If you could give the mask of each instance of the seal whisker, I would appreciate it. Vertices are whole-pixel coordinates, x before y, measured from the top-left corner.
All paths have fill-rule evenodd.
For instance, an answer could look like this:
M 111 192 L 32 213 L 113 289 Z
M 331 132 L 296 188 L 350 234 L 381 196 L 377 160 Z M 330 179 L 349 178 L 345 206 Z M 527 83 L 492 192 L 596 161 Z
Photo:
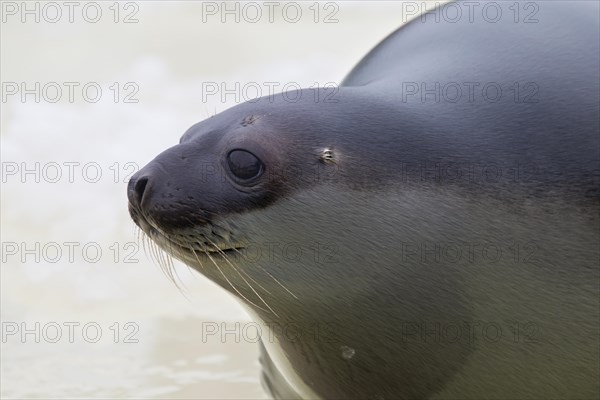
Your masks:
M 280 316 L 273 310 L 248 281 L 230 261 L 224 251 L 221 250 L 212 240 L 208 239 L 208 240 L 214 247 L 223 257 L 224 259 L 242 279 L 247 285 L 256 295 L 271 312 L 277 317 Z
M 171 242 L 168 241 L 169 251 L 159 251 L 161 256 L 162 261 L 166 267 L 170 270 L 173 277 L 173 281 L 175 285 L 180 292 L 184 293 L 187 289 L 184 282 L 179 275 L 176 268 L 174 263 L 173 263 L 171 255 L 173 251 Z M 181 287 L 177 282 L 178 280 L 181 285 Z
M 142 240 L 143 247 L 145 255 L 151 259 L 154 265 L 158 266 L 165 277 L 170 280 L 171 279 L 169 275 L 162 264 L 157 261 L 155 254 L 154 247 L 155 245 L 151 238 L 147 235 L 143 235 Z M 147 242 L 147 247 L 146 245 Z
M 269 272 L 263 267 L 259 264 L 256 264 L 258 268 L 259 268 L 270 277 L 285 290 L 290 294 L 296 299 L 298 299 L 298 297 L 292 292 L 276 278 Z M 243 256 L 241 252 L 237 249 L 232 249 Z
M 155 241 L 148 237 L 150 246 L 153 251 L 152 253 L 163 271 L 164 271 L 166 276 L 172 281 L 179 291 L 183 293 L 182 287 L 177 283 L 177 279 L 185 289 L 185 286 L 182 279 L 178 274 L 172 259 L 174 252 L 172 247 L 173 243 L 169 238 L 168 234 L 158 227 L 154 227 L 155 230 L 166 243 L 169 251 L 161 249 Z
M 223 277 L 232 288 L 233 290 L 245 300 L 259 309 L 263 311 L 269 311 L 256 304 L 250 300 L 239 291 L 231 281 L 224 273 L 213 258 L 210 256 L 209 252 L 206 251 L 205 253 L 221 274 Z M 194 254 L 197 256 L 194 250 Z
M 165 268 L 170 270 L 172 273 L 170 266 L 168 265 L 167 264 L 164 258 L 164 254 L 163 253 L 158 246 L 155 246 L 155 253 L 157 257 L 157 259 L 160 265 Z
M 150 242 L 150 245 L 152 253 L 152 257 L 155 261 L 167 274 L 167 275 L 171 281 L 174 281 L 174 276 L 173 278 L 172 271 L 161 261 L 158 247 L 154 242 Z
M 152 257 L 157 263 L 161 268 L 163 272 L 172 283 L 177 287 L 180 292 L 182 292 L 181 288 L 177 282 L 177 278 L 182 282 L 180 277 L 177 275 L 175 267 L 172 262 L 168 262 L 164 255 L 168 255 L 168 253 L 160 248 L 156 242 L 152 240 L 148 237 Z M 163 232 L 159 232 L 162 237 L 166 237 Z M 171 243 L 168 240 L 167 243 Z M 172 252 L 172 248 L 170 251 Z
M 135 238 L 136 236 L 136 241 L 139 242 L 140 240 L 140 232 L 143 232 L 141 228 L 138 225 L 134 224 L 133 226 L 134 232 Z
M 144 231 L 142 231 L 141 234 L 141 236 L 138 236 L 138 242 L 139 240 L 142 244 L 142 248 L 145 256 L 148 257 L 149 255 L 146 247 L 146 243 L 145 239 L 149 239 Z
M 238 274 L 242 279 L 248 286 L 271 312 L 278 318 L 279 318 L 279 316 L 269 305 L 264 299 L 254 288 L 251 284 L 239 271 L 236 267 L 227 260 L 227 256 L 223 255 L 224 258 Z
M 154 265 L 158 265 L 165 276 L 169 277 L 168 276 L 160 264 L 156 263 L 153 252 L 152 251 L 153 242 L 151 238 L 146 234 L 142 234 L 142 240 L 141 240 L 145 256 L 151 259 Z
M 160 247 L 159 249 L 161 256 L 161 258 L 163 262 L 166 267 L 172 270 L 177 274 L 174 263 L 173 262 L 172 257 L 174 253 L 173 248 L 173 243 L 169 240 L 167 240 L 168 249 L 164 249 L 164 251 L 160 251 Z M 181 280 L 179 277 L 178 278 Z
M 270 291 L 261 284 L 250 275 L 241 268 L 240 269 L 241 273 L 242 273 L 248 278 L 255 283 L 268 294 L 272 295 L 272 292 Z
M 166 261 L 170 267 L 174 269 L 175 267 L 173 260 L 173 255 L 174 253 L 173 248 L 171 243 L 169 241 L 169 251 L 165 251 Z M 185 264 L 189 271 L 191 268 L 186 264 Z
M 152 257 L 155 261 L 161 268 L 168 278 L 170 280 L 178 287 L 173 274 L 172 269 L 162 261 L 160 255 L 160 250 L 157 244 L 153 241 L 149 240 L 149 245 L 151 252 Z
M 138 243 L 141 243 L 144 254 L 147 258 L 151 258 L 151 257 L 148 252 L 148 250 L 146 246 L 146 240 L 150 241 L 150 239 L 146 233 L 140 228 L 137 231 L 137 236 L 136 238 Z
M 147 246 L 147 242 L 148 242 L 148 246 L 151 246 L 152 242 L 151 238 L 142 230 L 141 229 L 138 231 L 137 240 L 139 242 L 141 242 L 143 251 L 146 257 L 151 259 L 155 265 L 156 265 L 155 261 Z M 161 266 L 161 270 L 164 275 L 164 271 Z
M 187 264 L 189 263 L 185 263 L 185 264 L 190 272 L 191 273 L 195 276 L 192 272 L 193 272 L 192 268 Z M 194 252 L 193 247 L 193 242 L 192 244 L 188 244 L 188 246 L 192 252 Z M 202 269 L 204 269 L 204 265 L 202 265 L 198 259 L 197 255 L 196 258 L 197 259 L 199 264 Z M 191 221 L 189 220 L 191 219 L 187 218 L 188 221 Z M 194 255 L 196 255 L 195 252 Z M 187 242 L 189 242 L 188 240 Z
M 259 282 L 255 279 L 242 268 L 240 268 L 240 272 L 253 282 L 257 284 L 260 288 L 271 295 L 273 295 L 274 294 L 270 291 Z M 220 251 L 221 254 L 229 264 L 231 264 L 229 259 L 225 253 L 225 252 Z M 234 251 L 241 255 L 240 251 L 236 248 L 232 248 Z
M 200 262 L 200 260 L 197 255 L 193 247 L 192 246 L 188 246 L 189 249 L 192 254 L 193 254 L 197 261 L 200 268 L 204 270 L 205 269 L 204 265 Z

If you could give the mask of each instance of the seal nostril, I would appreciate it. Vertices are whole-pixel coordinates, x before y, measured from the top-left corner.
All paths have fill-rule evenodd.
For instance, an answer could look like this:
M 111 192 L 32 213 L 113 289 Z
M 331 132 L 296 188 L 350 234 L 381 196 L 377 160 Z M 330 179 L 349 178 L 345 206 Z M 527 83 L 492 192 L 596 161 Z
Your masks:
M 134 188 L 136 199 L 138 205 L 141 205 L 144 193 L 146 189 L 148 182 L 148 177 L 140 177 L 135 183 Z
M 150 181 L 153 175 L 152 173 L 146 170 L 139 171 L 131 177 L 128 183 L 127 190 L 128 199 L 131 206 L 141 211 L 142 203 L 144 196 L 149 197 L 152 188 L 152 184 Z M 146 198 L 146 203 L 148 200 Z

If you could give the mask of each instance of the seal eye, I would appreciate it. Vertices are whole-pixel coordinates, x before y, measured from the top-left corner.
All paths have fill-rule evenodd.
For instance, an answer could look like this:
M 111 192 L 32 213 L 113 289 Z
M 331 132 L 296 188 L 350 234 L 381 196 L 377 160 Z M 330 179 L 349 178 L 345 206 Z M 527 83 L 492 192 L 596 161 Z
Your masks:
M 263 163 L 253 154 L 244 150 L 232 150 L 227 157 L 228 164 L 231 171 L 234 176 L 242 180 L 248 180 L 259 176 L 263 171 Z

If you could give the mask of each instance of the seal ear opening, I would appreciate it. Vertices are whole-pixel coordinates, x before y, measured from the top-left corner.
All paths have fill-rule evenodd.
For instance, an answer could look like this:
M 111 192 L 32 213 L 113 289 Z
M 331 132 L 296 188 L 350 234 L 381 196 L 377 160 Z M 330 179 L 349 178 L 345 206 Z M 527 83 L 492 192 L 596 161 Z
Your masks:
M 336 160 L 334 152 L 331 148 L 325 148 L 321 150 L 319 157 L 319 159 L 322 163 L 327 164 L 335 164 Z

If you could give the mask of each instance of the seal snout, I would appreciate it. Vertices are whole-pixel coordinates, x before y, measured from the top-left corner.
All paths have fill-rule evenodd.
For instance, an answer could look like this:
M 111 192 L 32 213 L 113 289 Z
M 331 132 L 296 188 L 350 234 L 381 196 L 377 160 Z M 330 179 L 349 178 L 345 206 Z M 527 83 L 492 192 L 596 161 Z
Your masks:
M 207 218 L 199 207 L 195 204 L 196 200 L 190 193 L 186 193 L 177 181 L 176 174 L 162 167 L 159 163 L 152 162 L 131 177 L 127 190 L 130 214 L 134 222 L 143 229 L 147 225 L 165 232 L 174 232 L 206 223 Z
M 208 254 L 213 260 L 222 256 L 233 255 L 237 254 L 243 247 L 240 243 L 234 242 L 235 236 L 231 226 L 223 221 L 214 221 L 208 217 L 208 212 L 202 209 L 199 194 L 186 189 L 177 178 L 180 174 L 173 170 L 173 165 L 167 165 L 163 162 L 152 161 L 130 178 L 127 190 L 131 218 L 151 239 L 158 243 L 161 247 L 177 257 L 196 259 L 203 254 Z

